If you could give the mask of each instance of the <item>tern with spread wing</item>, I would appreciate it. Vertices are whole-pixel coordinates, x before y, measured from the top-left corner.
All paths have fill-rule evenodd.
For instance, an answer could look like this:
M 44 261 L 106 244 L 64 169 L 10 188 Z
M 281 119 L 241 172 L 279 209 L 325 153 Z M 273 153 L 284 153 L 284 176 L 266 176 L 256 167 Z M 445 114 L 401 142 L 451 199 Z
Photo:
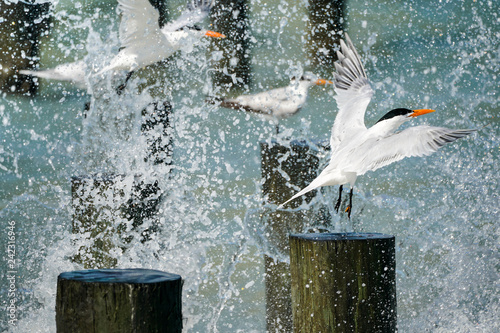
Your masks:
M 346 43 L 341 39 L 341 50 L 337 52 L 338 60 L 335 64 L 336 70 L 334 82 L 338 112 L 333 125 L 330 142 L 331 148 L 331 155 L 329 164 L 310 184 L 280 206 L 281 207 L 290 201 L 310 191 L 323 186 L 340 185 L 339 196 L 335 208 L 337 212 L 341 203 L 342 185 L 349 183 L 351 187 L 349 202 L 346 211 L 351 218 L 353 187 L 358 176 L 383 167 L 407 157 L 429 155 L 444 145 L 474 132 L 474 129 L 449 129 L 441 127 L 425 126 L 411 127 L 399 132 L 395 132 L 402 124 L 418 116 L 435 111 L 427 109 L 413 110 L 402 108 L 391 110 L 374 125 L 367 129 L 364 123 L 364 115 L 373 93 L 364 68 L 351 40 L 346 33 Z
M 124 84 L 119 87 L 119 91 L 123 90 L 127 82 L 135 70 L 139 69 L 171 57 L 175 52 L 184 48 L 188 50 L 192 49 L 193 44 L 204 36 L 220 38 L 226 37 L 219 33 L 198 28 L 195 24 L 208 16 L 214 0 L 193 0 L 189 2 L 187 8 L 178 19 L 161 27 L 159 23 L 159 12 L 152 6 L 148 0 L 119 0 L 119 9 L 122 15 L 119 30 L 119 35 L 121 46 L 119 53 L 111 60 L 109 65 L 102 69 L 98 74 L 113 70 L 124 70 L 129 71 Z
M 322 79 L 318 79 L 313 73 L 305 72 L 299 79 L 293 78 L 288 86 L 274 89 L 254 94 L 243 95 L 233 98 L 225 98 L 220 101 L 220 106 L 226 108 L 239 110 L 243 110 L 248 112 L 255 113 L 276 121 L 293 116 L 300 110 L 307 100 L 308 92 L 309 87 L 316 85 L 332 84 L 334 82 Z

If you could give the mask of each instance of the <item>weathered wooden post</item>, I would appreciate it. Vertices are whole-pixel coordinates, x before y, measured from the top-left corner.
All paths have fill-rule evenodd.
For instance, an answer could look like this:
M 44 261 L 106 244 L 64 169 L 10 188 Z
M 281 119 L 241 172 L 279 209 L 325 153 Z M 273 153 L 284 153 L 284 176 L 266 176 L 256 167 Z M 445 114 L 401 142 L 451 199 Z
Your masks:
M 123 189 L 115 188 L 116 180 L 114 175 L 99 174 L 91 176 L 72 177 L 71 181 L 73 216 L 73 232 L 88 240 L 89 244 L 79 248 L 77 253 L 73 259 L 77 262 L 83 264 L 85 268 L 111 268 L 116 266 L 117 260 L 110 255 L 110 252 L 117 247 L 117 241 L 113 239 L 118 235 L 118 229 L 114 222 L 116 220 L 116 216 L 120 216 L 120 207 L 123 203 Z
M 317 142 L 316 146 L 303 141 L 290 141 L 290 146 L 285 146 L 274 141 L 261 142 L 261 164 L 262 176 L 264 181 L 262 189 L 266 202 L 278 205 L 290 198 L 299 189 L 304 187 L 315 178 L 319 165 L 319 156 L 325 147 L 324 142 Z M 290 276 L 289 264 L 266 254 L 265 258 L 266 306 L 266 318 L 267 332 L 291 332 L 292 326 L 292 318 Z M 272 210 L 264 213 L 263 221 L 270 245 L 282 256 L 288 256 L 289 250 L 288 236 L 290 232 L 302 232 L 304 227 L 310 222 L 322 221 L 326 223 L 327 217 L 305 209 L 301 210 Z M 309 203 L 315 195 L 315 191 L 309 193 L 302 198 Z M 302 200 L 298 199 L 290 203 L 290 207 L 296 208 L 302 204 Z
M 249 46 L 248 11 L 247 0 L 221 0 L 215 2 L 211 15 L 211 19 L 213 23 L 213 30 L 224 34 L 227 38 L 219 39 L 212 39 L 215 47 L 223 52 L 223 57 L 218 60 L 213 76 L 214 81 L 220 86 L 224 86 L 226 89 L 233 88 L 240 88 L 249 83 L 250 79 L 250 66 L 251 58 Z
M 95 174 L 86 176 L 72 177 L 73 233 L 78 234 L 85 238 L 85 244 L 79 248 L 74 260 L 83 264 L 85 268 L 111 268 L 116 266 L 116 260 L 111 253 L 126 250 L 133 238 L 131 230 L 140 235 L 135 241 L 147 241 L 158 228 L 158 222 L 156 216 L 163 193 L 155 179 L 147 181 L 139 175 L 131 176 L 108 174 Z M 163 164 L 171 165 L 173 152 L 172 135 L 172 129 L 169 119 L 171 107 L 169 102 L 154 102 L 143 110 L 142 133 L 146 138 L 148 154 L 146 160 L 154 165 Z M 145 220 L 149 220 L 147 226 L 143 225 Z
M 353 233 L 290 234 L 290 263 L 292 286 L 293 324 L 294 332 L 308 333 L 325 332 L 395 332 L 397 328 L 395 266 L 395 237 L 383 234 Z
M 50 2 L 34 4 L 34 2 L 18 1 L 10 3 L 5 1 L 0 1 L 0 13 L 2 20 L 0 20 L 0 90 L 5 92 L 25 94 L 26 93 L 34 94 L 36 91 L 36 85 L 32 77 L 18 74 L 18 70 L 23 69 L 32 69 L 36 67 L 38 60 L 39 41 L 42 36 L 48 33 L 49 25 L 49 18 L 48 14 L 50 6 Z
M 141 132 L 146 138 L 148 146 L 148 155 L 146 158 L 146 162 L 151 160 L 154 165 L 163 164 L 172 165 L 173 147 L 173 129 L 170 120 L 172 109 L 170 102 L 165 101 L 163 102 L 154 102 L 147 106 L 142 112 L 143 119 L 141 127 Z
M 114 268 L 117 261 L 112 253 L 116 251 L 124 251 L 132 240 L 131 231 L 137 231 L 146 219 L 153 219 L 161 199 L 161 191 L 157 182 L 145 183 L 139 176 L 133 177 L 127 177 L 123 175 L 105 174 L 96 174 L 87 176 L 72 177 L 73 233 L 80 235 L 80 240 L 85 240 L 73 259 L 88 268 Z M 152 221 L 149 226 L 140 232 L 140 238 L 135 238 L 135 241 L 146 241 L 157 227 Z
M 156 270 L 144 269 L 101 269 L 66 272 L 59 274 L 57 285 L 56 306 L 56 327 L 58 333 L 77 333 L 128 332 L 160 332 L 177 333 L 182 331 L 182 304 L 181 299 L 182 281 L 181 276 Z
M 339 45 L 340 32 L 344 30 L 344 0 L 310 0 L 309 5 L 310 36 L 308 43 L 312 60 L 315 65 L 332 68 L 335 60 L 337 59 L 335 50 L 334 49 L 335 45 Z

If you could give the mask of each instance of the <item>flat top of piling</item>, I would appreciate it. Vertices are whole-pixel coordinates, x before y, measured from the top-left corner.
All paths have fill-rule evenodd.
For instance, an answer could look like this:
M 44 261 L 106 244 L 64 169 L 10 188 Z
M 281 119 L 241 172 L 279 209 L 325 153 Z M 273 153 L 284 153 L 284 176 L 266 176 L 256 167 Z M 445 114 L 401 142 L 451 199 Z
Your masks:
M 307 140 L 305 139 L 293 139 L 287 142 L 278 142 L 274 137 L 270 140 L 264 140 L 260 142 L 261 146 L 269 147 L 278 146 L 302 147 L 305 148 L 314 148 L 318 149 L 319 148 L 323 149 L 330 150 L 330 143 L 328 139 L 312 138 Z
M 139 283 L 143 284 L 177 280 L 181 279 L 180 275 L 165 272 L 156 270 L 137 268 L 132 268 L 128 269 L 97 269 L 73 271 L 69 272 L 64 272 L 59 275 L 59 279 L 73 280 L 85 282 L 106 283 Z
M 80 181 L 78 182 L 87 181 L 102 181 L 111 182 L 117 180 L 122 180 L 127 176 L 124 174 L 102 173 L 93 173 L 95 174 L 71 176 L 72 181 Z
M 394 236 L 380 233 L 361 233 L 349 232 L 347 233 L 312 233 L 294 234 L 290 234 L 290 238 L 297 238 L 306 240 L 317 241 L 344 240 L 364 240 L 383 239 L 394 238 Z

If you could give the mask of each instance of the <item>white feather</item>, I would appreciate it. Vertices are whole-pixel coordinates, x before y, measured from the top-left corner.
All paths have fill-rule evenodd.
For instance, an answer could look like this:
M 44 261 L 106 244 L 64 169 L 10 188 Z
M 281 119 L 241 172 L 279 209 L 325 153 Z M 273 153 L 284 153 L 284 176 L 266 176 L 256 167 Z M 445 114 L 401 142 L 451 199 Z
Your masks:
M 241 109 L 246 111 L 263 115 L 264 117 L 278 120 L 290 117 L 297 113 L 303 106 L 306 102 L 308 94 L 309 87 L 319 84 L 333 83 L 325 80 L 318 80 L 314 74 L 307 72 L 298 80 L 293 78 L 288 86 L 274 89 L 254 94 L 241 95 L 234 98 L 226 98 L 222 100 L 221 105 L 223 107 L 234 109 Z
M 86 74 L 86 65 L 83 60 L 70 63 L 62 64 L 50 69 L 40 70 L 20 70 L 19 72 L 20 74 L 36 76 L 42 78 L 51 80 L 68 81 L 74 83 L 78 87 L 84 89 L 86 86 L 85 76 Z
M 118 54 L 111 60 L 109 65 L 103 68 L 98 74 L 111 70 L 127 70 L 132 71 L 155 63 L 168 58 L 183 47 L 188 48 L 205 34 L 206 30 L 200 30 L 180 29 L 188 25 L 192 25 L 206 17 L 210 10 L 212 3 L 205 0 L 192 1 L 177 20 L 166 24 L 161 30 L 159 22 L 159 12 L 146 0 L 119 0 L 119 10 L 122 16 L 119 31 L 120 42 L 122 47 Z

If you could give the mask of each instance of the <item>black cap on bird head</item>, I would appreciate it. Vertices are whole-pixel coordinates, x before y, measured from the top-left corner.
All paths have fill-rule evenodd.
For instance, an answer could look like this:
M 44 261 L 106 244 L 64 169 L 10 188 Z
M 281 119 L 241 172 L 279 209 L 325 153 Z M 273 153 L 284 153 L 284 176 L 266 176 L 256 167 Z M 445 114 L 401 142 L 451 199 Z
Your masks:
M 430 113 L 435 111 L 436 110 L 426 109 L 422 109 L 412 110 L 404 108 L 398 108 L 390 111 L 377 121 L 377 123 L 386 120 L 393 118 L 397 116 L 401 116 L 416 117 L 425 114 Z

